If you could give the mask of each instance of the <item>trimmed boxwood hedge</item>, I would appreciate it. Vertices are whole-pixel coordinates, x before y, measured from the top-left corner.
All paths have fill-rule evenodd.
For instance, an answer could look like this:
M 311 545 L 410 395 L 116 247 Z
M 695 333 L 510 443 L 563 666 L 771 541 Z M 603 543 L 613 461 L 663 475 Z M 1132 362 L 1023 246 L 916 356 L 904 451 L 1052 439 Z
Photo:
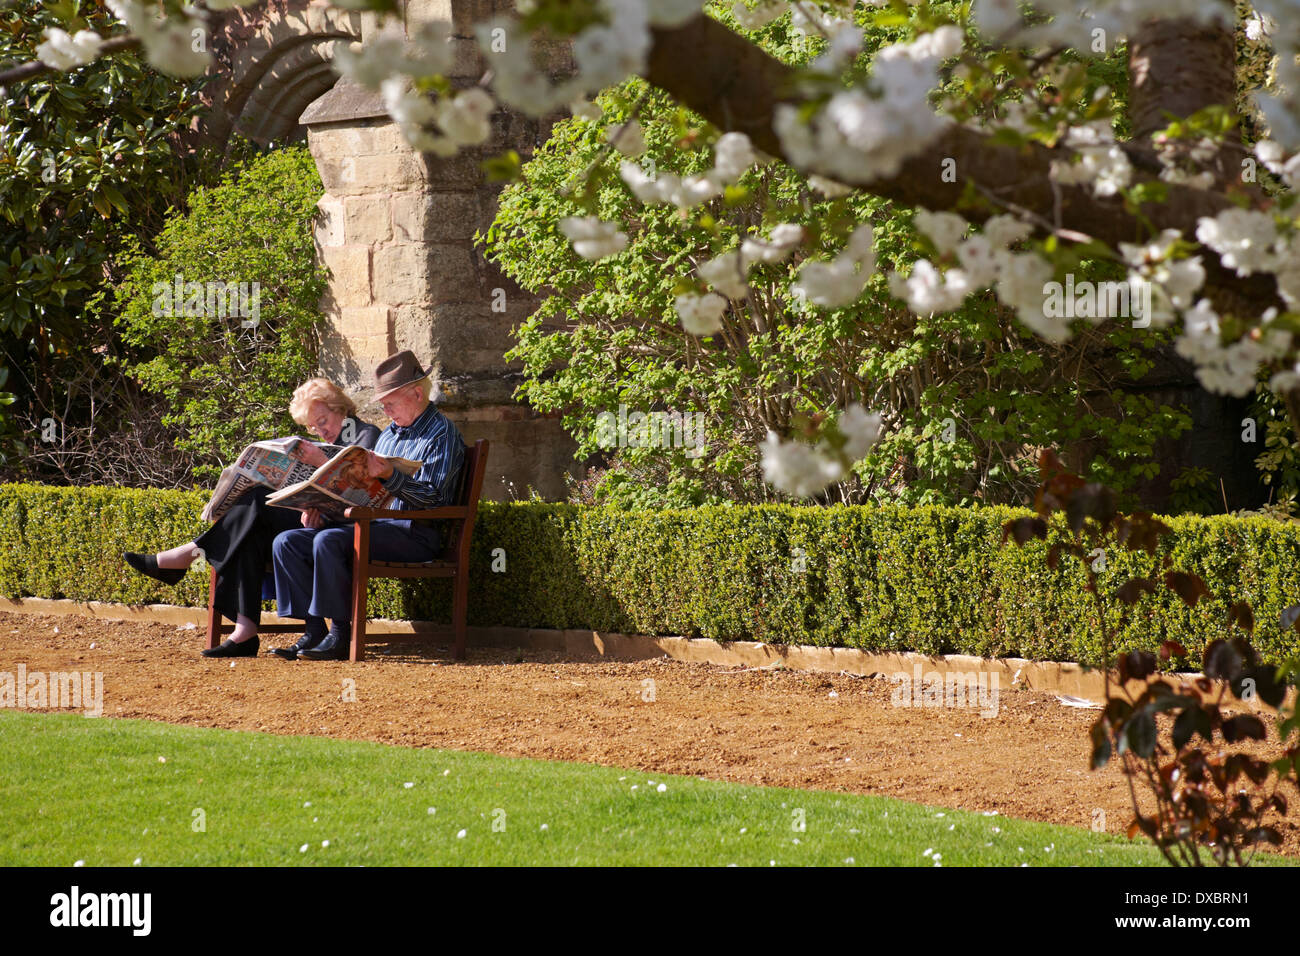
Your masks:
M 1025 512 L 1009 508 L 745 506 L 638 512 L 559 504 L 482 503 L 473 548 L 469 617 L 471 625 L 585 629 L 744 640 L 1097 663 L 1101 654 L 1096 610 L 1076 561 L 1048 570 L 1041 540 L 1022 548 L 1000 545 L 1003 522 Z M 199 534 L 203 493 L 0 484 L 0 595 L 203 606 L 207 577 L 191 573 L 179 587 L 167 588 L 124 567 L 120 552 L 157 550 Z M 1227 632 L 1227 603 L 1250 601 L 1260 623 L 1255 642 L 1267 660 L 1279 662 L 1297 652 L 1296 631 L 1278 632 L 1281 609 L 1300 600 L 1300 528 L 1261 517 L 1166 518 L 1176 533 L 1165 541 L 1175 567 L 1202 575 L 1214 596 L 1190 610 L 1167 589 L 1141 603 L 1121 633 L 1118 649 L 1155 648 L 1165 639 L 1179 640 L 1198 660 L 1206 642 Z M 449 619 L 449 583 L 388 580 L 372 581 L 371 615 L 435 621 Z M 1152 558 L 1123 552 L 1109 555 L 1102 580 L 1114 588 L 1136 573 L 1152 573 Z M 492 571 L 495 548 L 504 551 L 505 571 Z

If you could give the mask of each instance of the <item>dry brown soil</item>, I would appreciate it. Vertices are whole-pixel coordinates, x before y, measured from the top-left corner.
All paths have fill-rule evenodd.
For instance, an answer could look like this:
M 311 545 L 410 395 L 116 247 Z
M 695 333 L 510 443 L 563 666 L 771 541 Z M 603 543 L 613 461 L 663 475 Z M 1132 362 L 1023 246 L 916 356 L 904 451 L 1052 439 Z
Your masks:
M 452 748 L 524 757 L 578 761 L 736 782 L 887 795 L 905 800 L 1087 828 L 1100 808 L 1113 833 L 1133 819 L 1127 785 L 1114 764 L 1099 773 L 1088 771 L 1088 728 L 1097 712 L 1063 706 L 1052 693 L 1001 688 L 996 717 L 984 719 L 976 708 L 906 708 L 891 705 L 892 684 L 886 680 L 784 670 L 745 670 L 659 659 L 633 662 L 566 659 L 558 653 L 471 649 L 465 662 L 453 662 L 446 645 L 410 642 L 370 644 L 363 663 L 284 661 L 267 654 L 268 647 L 291 643 L 294 635 L 264 635 L 258 659 L 202 659 L 202 632 L 172 625 L 0 612 L 0 671 L 96 670 L 104 674 L 104 715 L 231 729 L 363 739 L 404 746 Z M 1300 855 L 1300 835 L 1290 830 L 1285 851 Z M 342 699 L 347 677 L 355 681 L 355 703 Z

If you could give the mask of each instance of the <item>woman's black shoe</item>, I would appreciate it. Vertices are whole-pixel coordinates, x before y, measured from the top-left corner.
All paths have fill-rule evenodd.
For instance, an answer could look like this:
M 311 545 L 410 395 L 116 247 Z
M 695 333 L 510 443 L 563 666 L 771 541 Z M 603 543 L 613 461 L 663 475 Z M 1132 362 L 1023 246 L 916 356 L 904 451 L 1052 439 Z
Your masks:
M 173 585 L 177 584 L 182 580 L 188 569 L 163 569 L 158 566 L 156 554 L 141 554 L 133 552 L 124 552 L 123 557 L 127 564 L 139 573 L 146 575 L 166 584 Z
M 259 638 L 255 636 L 245 641 L 238 643 L 229 638 L 217 647 L 202 650 L 201 654 L 206 657 L 256 657 L 259 647 Z

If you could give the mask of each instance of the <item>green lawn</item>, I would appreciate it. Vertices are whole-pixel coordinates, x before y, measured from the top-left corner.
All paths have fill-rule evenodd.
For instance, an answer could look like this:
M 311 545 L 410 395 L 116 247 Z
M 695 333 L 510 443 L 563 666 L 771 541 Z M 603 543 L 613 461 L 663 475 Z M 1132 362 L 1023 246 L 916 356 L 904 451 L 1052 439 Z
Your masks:
M 885 798 L 740 785 L 579 764 L 507 758 L 475 753 L 402 748 L 371 743 L 182 727 L 146 721 L 0 711 L 0 865 L 238 865 L 577 864 L 802 865 L 934 865 L 927 848 L 940 855 L 942 865 L 1160 865 L 1158 854 L 1147 845 L 1076 829 L 916 805 Z

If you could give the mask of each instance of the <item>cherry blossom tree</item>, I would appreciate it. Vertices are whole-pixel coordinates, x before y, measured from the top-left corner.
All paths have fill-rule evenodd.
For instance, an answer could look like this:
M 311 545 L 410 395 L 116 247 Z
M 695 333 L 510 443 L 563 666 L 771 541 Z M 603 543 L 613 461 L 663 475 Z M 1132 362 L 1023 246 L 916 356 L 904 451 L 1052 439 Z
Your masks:
M 336 68 L 359 84 L 377 90 L 414 147 L 443 156 L 488 140 L 490 113 L 501 105 L 540 117 L 563 107 L 583 113 L 597 92 L 638 74 L 712 122 L 717 132 L 713 169 L 683 178 L 640 168 L 634 121 L 612 131 L 610 148 L 622 152 L 621 182 L 641 203 L 671 203 L 692 223 L 753 164 L 782 158 L 829 195 L 861 189 L 923 211 L 916 221 L 933 249 L 906 274 L 877 275 L 870 223 L 842 223 L 815 236 L 777 222 L 725 257 L 700 265 L 675 305 L 685 331 L 704 338 L 716 331 L 732 303 L 746 296 L 749 266 L 784 261 L 799 249 L 798 288 L 813 308 L 843 307 L 875 281 L 921 316 L 954 309 L 969 296 L 990 290 L 1028 327 L 1048 341 L 1063 342 L 1080 323 L 1130 317 L 1056 308 L 1053 297 L 1085 260 L 1107 262 L 1123 272 L 1134 300 L 1150 304 L 1132 320 L 1177 331 L 1176 350 L 1194 363 L 1207 390 L 1244 396 L 1264 373 L 1300 427 L 1300 250 L 1295 195 L 1300 182 L 1300 104 L 1292 94 L 1300 80 L 1300 1 L 1258 0 L 1247 10 L 1225 0 L 977 0 L 967 3 L 740 0 L 731 8 L 741 33 L 703 14 L 701 0 L 518 0 L 516 16 L 495 15 L 473 27 L 490 71 L 472 88 L 455 90 L 442 74 L 451 66 L 450 25 L 434 23 L 407 32 L 390 0 L 348 0 L 337 5 L 378 10 L 385 26 L 367 45 L 337 50 Z M 46 69 L 71 69 L 136 41 L 156 68 L 179 76 L 203 72 L 207 56 L 188 42 L 206 11 L 174 1 L 106 0 L 125 28 L 113 37 L 50 30 L 33 63 L 0 70 L 0 83 L 14 83 Z M 878 436 L 879 418 L 852 405 L 824 421 L 813 445 L 769 435 L 762 449 L 767 480 L 790 493 L 809 494 L 842 477 Z M 614 262 L 628 241 L 626 224 L 574 215 L 561 226 L 579 255 Z M 786 15 L 821 52 L 797 69 L 771 58 L 744 34 Z M 557 82 L 533 61 L 530 43 L 536 37 L 571 39 L 576 71 Z M 1090 59 L 1113 54 L 1123 42 L 1127 55 L 1127 110 L 1086 69 Z M 1236 81 L 1239 40 L 1270 62 L 1268 82 L 1243 102 Z M 207 10 L 239 5 L 238 0 L 208 0 Z M 898 41 L 879 45 L 880 30 L 894 31 Z

